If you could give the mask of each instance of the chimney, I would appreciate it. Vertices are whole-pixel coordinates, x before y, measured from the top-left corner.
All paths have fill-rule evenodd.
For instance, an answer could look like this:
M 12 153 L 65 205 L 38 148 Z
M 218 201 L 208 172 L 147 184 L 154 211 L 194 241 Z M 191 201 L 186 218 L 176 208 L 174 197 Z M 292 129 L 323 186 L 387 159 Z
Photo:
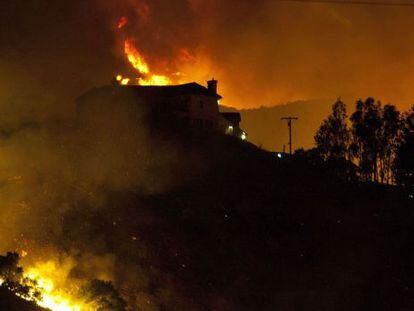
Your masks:
M 218 81 L 213 78 L 212 80 L 208 81 L 207 80 L 208 90 L 214 94 L 217 94 L 217 85 Z

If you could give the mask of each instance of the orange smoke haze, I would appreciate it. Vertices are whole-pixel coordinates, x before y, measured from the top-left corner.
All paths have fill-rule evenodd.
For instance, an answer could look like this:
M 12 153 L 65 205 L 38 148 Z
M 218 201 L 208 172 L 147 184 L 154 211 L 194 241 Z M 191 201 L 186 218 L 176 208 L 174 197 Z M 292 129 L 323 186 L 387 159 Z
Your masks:
M 25 84 L 32 80 L 52 96 L 73 98 L 92 86 L 107 84 L 111 77 L 119 73 L 132 79 L 134 71 L 124 56 L 124 40 L 130 38 L 153 72 L 175 81 L 196 81 L 202 83 L 213 77 L 219 80 L 219 91 L 224 98 L 223 104 L 242 108 L 274 105 L 299 99 L 336 98 L 340 96 L 356 99 L 368 95 L 407 107 L 413 100 L 412 78 L 414 71 L 414 35 L 410 28 L 414 9 L 407 7 L 374 6 L 313 3 L 290 3 L 267 0 L 249 1 L 153 0 L 87 1 L 55 1 L 52 5 L 46 1 L 19 0 L 3 6 L 0 35 L 1 47 L 2 79 L 14 78 L 17 89 L 24 78 Z M 23 73 L 17 75 L 18 70 L 6 71 L 6 67 L 17 68 Z M 2 92 L 13 90 L 0 87 Z
M 128 16 L 129 24 L 124 30 L 135 40 L 136 46 L 154 70 L 174 80 L 174 73 L 180 73 L 180 82 L 196 81 L 202 83 L 213 76 L 220 80 L 220 92 L 224 97 L 223 104 L 240 108 L 268 106 L 299 99 L 324 98 L 335 98 L 339 95 L 355 99 L 371 95 L 406 107 L 411 103 L 414 93 L 411 89 L 411 77 L 414 70 L 414 47 L 409 25 L 414 13 L 414 9 L 395 7 L 329 4 L 286 3 L 273 1 L 257 1 L 253 3 L 244 1 L 202 1 L 198 0 L 165 2 L 140 0 L 136 2 L 126 1 L 122 11 Z

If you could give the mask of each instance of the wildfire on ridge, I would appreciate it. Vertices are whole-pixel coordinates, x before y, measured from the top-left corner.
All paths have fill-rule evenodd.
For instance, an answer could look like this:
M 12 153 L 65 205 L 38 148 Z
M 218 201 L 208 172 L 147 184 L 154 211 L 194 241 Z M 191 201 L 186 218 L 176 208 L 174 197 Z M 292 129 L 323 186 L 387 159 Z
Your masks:
M 138 72 L 139 76 L 136 80 L 139 85 L 168 85 L 172 82 L 170 78 L 164 75 L 156 74 L 151 72 L 148 64 L 140 51 L 135 47 L 133 39 L 127 38 L 124 42 L 124 52 L 129 62 Z M 122 77 L 121 75 L 117 75 L 116 80 L 122 85 L 128 85 L 132 79 Z M 122 17 L 118 23 L 118 29 L 122 29 L 128 24 L 128 20 L 126 17 Z
M 7 256 L 0 256 L 0 262 L 2 262 L 2 269 L 0 277 L 0 286 L 4 286 L 18 297 L 27 301 L 33 302 L 40 307 L 48 309 L 52 311 L 92 311 L 100 309 L 99 301 L 95 301 L 86 297 L 82 289 L 84 289 L 85 281 L 71 279 L 69 275 L 75 263 L 69 258 L 62 261 L 49 260 L 27 265 L 24 269 L 17 265 L 19 258 L 17 253 L 8 253 Z
M 126 39 L 124 43 L 124 52 L 128 60 L 131 64 L 139 73 L 141 77 L 137 78 L 137 83 L 140 85 L 167 85 L 171 84 L 171 80 L 167 76 L 155 74 L 151 73 L 148 65 L 144 58 L 134 45 L 133 40 L 131 39 Z M 120 84 L 125 85 L 129 84 L 130 79 L 126 79 L 119 75 L 118 74 L 117 80 Z
M 66 269 L 59 267 L 54 261 L 50 261 L 38 264 L 33 267 L 30 267 L 25 274 L 25 277 L 37 281 L 37 288 L 41 294 L 41 299 L 34 299 L 35 303 L 43 308 L 47 308 L 53 311 L 83 311 L 96 310 L 93 306 L 74 297 L 70 290 L 65 290 L 57 287 L 56 284 L 59 279 L 61 280 L 66 279 L 67 276 L 61 275 Z

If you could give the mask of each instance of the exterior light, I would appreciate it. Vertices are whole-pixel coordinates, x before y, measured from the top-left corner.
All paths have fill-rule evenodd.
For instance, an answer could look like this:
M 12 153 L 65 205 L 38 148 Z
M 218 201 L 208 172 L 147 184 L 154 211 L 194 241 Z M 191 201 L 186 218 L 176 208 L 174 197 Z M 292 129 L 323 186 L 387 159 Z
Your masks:
M 229 135 L 233 135 L 234 133 L 234 127 L 232 125 L 228 125 L 230 126 L 227 126 L 226 130 L 226 134 Z
M 243 132 L 241 135 L 241 139 L 244 140 L 246 140 L 247 136 L 246 133 Z
M 231 125 L 229 125 L 226 130 L 226 134 L 231 135 L 235 134 L 234 133 L 234 127 Z
M 282 154 L 281 153 L 277 153 L 277 156 L 280 160 L 282 158 Z

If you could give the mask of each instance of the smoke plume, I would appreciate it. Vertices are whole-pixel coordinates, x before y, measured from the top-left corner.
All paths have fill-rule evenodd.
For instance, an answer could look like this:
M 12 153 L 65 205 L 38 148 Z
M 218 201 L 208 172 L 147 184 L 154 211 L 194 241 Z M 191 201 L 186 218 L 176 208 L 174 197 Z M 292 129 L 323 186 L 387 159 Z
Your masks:
M 409 8 L 357 5 L 291 3 L 273 1 L 205 1 L 193 0 L 153 1 L 141 0 L 103 1 L 18 1 L 2 5 L 0 58 L 2 65 L 2 80 L 12 80 L 17 89 L 33 80 L 51 96 L 67 95 L 73 98 L 91 86 L 105 84 L 117 72 L 133 73 L 123 54 L 123 36 L 131 36 L 153 69 L 166 74 L 180 73 L 180 81 L 197 81 L 202 83 L 213 76 L 220 80 L 220 89 L 226 105 L 242 108 L 272 105 L 299 99 L 332 98 L 343 96 L 354 98 L 370 96 L 408 106 L 413 96 L 410 84 L 414 65 L 412 35 L 410 24 L 414 10 Z M 116 28 L 121 17 L 127 17 L 128 23 L 122 33 Z M 2 83 L 2 93 L 11 91 Z

